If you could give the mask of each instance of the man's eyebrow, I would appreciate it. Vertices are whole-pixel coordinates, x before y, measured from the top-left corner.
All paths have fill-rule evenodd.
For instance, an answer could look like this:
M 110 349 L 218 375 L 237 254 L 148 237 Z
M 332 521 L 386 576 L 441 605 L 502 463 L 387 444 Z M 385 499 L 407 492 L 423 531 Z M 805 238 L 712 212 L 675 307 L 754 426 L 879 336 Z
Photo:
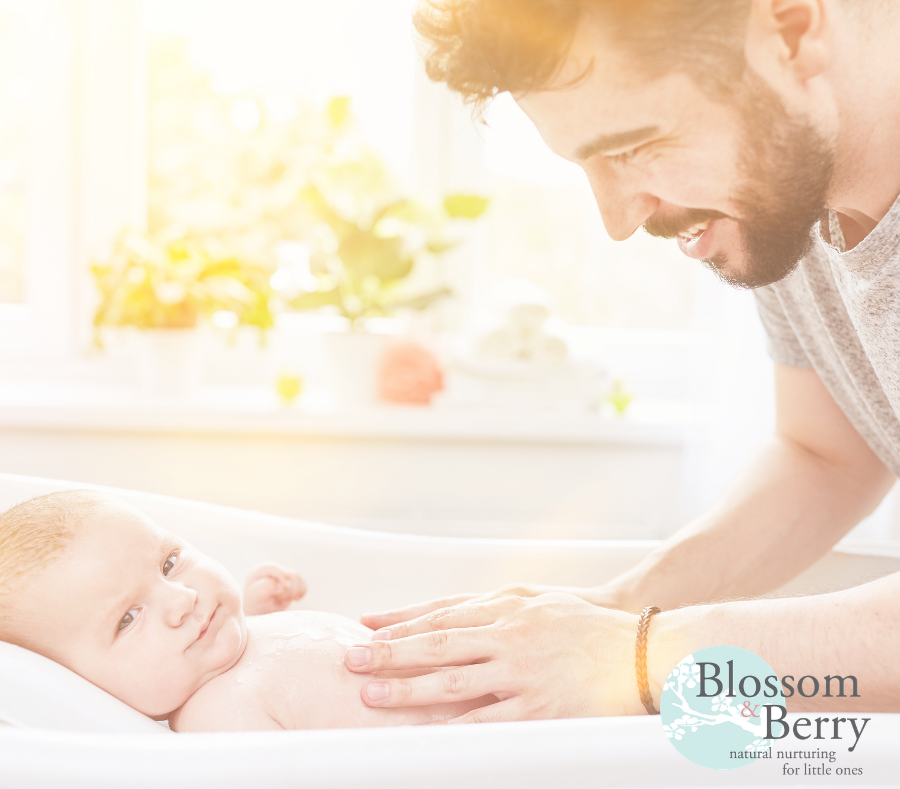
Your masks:
M 596 154 L 623 148 L 643 141 L 659 132 L 659 126 L 648 126 L 628 131 L 600 136 L 578 148 L 575 153 L 576 161 L 583 161 Z

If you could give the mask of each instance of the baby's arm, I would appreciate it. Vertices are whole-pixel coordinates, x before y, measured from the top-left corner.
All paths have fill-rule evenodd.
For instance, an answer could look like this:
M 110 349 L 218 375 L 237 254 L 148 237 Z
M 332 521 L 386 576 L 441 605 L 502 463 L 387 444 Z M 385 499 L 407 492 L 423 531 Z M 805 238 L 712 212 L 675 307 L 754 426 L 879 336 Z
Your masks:
M 249 573 L 245 584 L 243 606 L 245 615 L 259 615 L 283 611 L 294 601 L 300 599 L 305 595 L 307 587 L 301 576 L 294 571 L 274 563 L 266 563 L 254 567 Z

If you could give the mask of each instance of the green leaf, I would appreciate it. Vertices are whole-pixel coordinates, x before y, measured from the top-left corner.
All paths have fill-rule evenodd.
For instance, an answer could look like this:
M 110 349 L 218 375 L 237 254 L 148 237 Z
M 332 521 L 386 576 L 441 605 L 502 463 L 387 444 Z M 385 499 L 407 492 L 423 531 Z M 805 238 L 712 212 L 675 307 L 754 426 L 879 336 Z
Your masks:
M 212 263 L 201 270 L 198 275 L 198 280 L 221 276 L 239 278 L 245 268 L 243 264 L 234 259 L 227 259 Z
M 351 97 L 345 96 L 337 96 L 330 99 L 327 109 L 328 117 L 335 128 L 340 127 L 348 118 L 350 114 Z
M 482 215 L 486 209 L 488 204 L 488 199 L 477 195 L 457 194 L 446 196 L 444 203 L 444 207 L 448 215 L 452 218 L 461 218 L 474 219 Z
M 413 223 L 421 221 L 422 217 L 422 206 L 417 202 L 411 199 L 402 199 L 389 204 L 376 213 L 372 221 L 373 226 L 377 224 L 381 219 L 389 216 L 394 217 Z
M 411 272 L 415 260 L 402 255 L 403 239 L 398 237 L 380 238 L 371 233 L 357 230 L 342 240 L 338 248 L 337 254 L 341 259 L 347 272 L 356 280 L 360 282 L 368 276 L 374 276 L 385 282 L 401 279 Z
M 392 301 L 384 305 L 387 310 L 392 311 L 397 309 L 406 308 L 417 310 L 424 310 L 439 300 L 453 295 L 452 289 L 444 287 L 437 290 L 406 299 L 396 301 Z
M 607 402 L 611 403 L 619 416 L 623 417 L 634 398 L 634 394 L 627 390 L 622 380 L 616 380 L 611 390 L 605 397 Z
M 426 245 L 427 251 L 433 254 L 441 254 L 458 246 L 459 242 L 457 241 L 433 241 Z
M 342 307 L 341 293 L 337 287 L 329 291 L 321 291 L 305 293 L 301 294 L 289 302 L 292 309 L 299 310 L 312 310 L 327 306 L 333 306 Z
M 300 190 L 298 197 L 312 212 L 315 216 L 328 224 L 340 237 L 356 229 L 354 224 L 343 219 L 332 209 L 319 189 L 314 184 L 309 184 Z

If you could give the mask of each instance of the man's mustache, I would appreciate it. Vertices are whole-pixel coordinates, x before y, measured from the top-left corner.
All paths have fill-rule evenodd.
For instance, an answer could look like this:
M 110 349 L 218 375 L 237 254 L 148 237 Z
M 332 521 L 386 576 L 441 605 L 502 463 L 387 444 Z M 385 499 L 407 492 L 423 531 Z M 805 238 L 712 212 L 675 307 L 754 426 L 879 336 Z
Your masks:
M 690 209 L 676 215 L 670 216 L 653 216 L 643 224 L 643 228 L 649 235 L 660 238 L 673 239 L 681 233 L 702 222 L 725 218 L 727 215 L 717 211 L 698 209 Z

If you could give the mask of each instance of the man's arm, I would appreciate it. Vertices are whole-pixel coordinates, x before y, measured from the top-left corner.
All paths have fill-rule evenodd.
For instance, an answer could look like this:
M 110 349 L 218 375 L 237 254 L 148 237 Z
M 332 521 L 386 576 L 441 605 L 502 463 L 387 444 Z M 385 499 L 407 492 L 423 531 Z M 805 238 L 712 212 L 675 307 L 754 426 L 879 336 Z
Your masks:
M 595 601 L 637 613 L 647 604 L 666 609 L 736 597 L 759 596 L 784 584 L 823 555 L 878 504 L 896 480 L 847 419 L 814 371 L 775 366 L 777 420 L 775 434 L 720 502 L 711 511 L 680 530 L 635 567 L 596 592 Z
M 529 597 L 553 591 L 567 592 L 604 607 L 637 613 L 648 604 L 667 610 L 681 606 L 765 594 L 790 580 L 823 555 L 878 504 L 896 480 L 847 419 L 813 370 L 775 366 L 777 421 L 774 435 L 715 508 L 675 533 L 635 567 L 603 586 L 588 589 L 512 584 L 486 594 L 466 594 L 414 604 L 397 610 L 364 615 L 362 623 L 376 630 L 410 620 L 449 606 L 486 601 L 508 595 Z
M 855 675 L 863 698 L 789 699 L 786 707 L 800 712 L 826 703 L 835 709 L 900 710 L 900 677 L 883 657 L 899 649 L 895 602 L 900 591 L 900 574 L 838 593 L 798 598 L 741 601 L 677 608 L 692 603 L 762 594 L 789 580 L 823 554 L 879 502 L 895 480 L 841 412 L 814 371 L 776 368 L 777 427 L 775 436 L 713 511 L 677 533 L 634 569 L 598 590 L 580 590 L 580 597 L 607 607 L 596 607 L 569 595 L 540 594 L 540 588 L 469 601 L 429 613 L 408 614 L 419 606 L 385 615 L 371 643 L 349 651 L 344 665 L 358 674 L 423 666 L 453 666 L 450 670 L 416 678 L 374 681 L 363 688 L 363 701 L 377 707 L 416 705 L 495 694 L 499 702 L 465 714 L 458 722 L 644 713 L 634 688 L 634 637 L 638 610 L 648 604 L 668 609 L 651 620 L 648 642 L 648 667 L 655 699 L 671 668 L 686 655 L 706 646 L 725 643 L 751 650 L 768 662 L 778 675 Z
M 362 699 L 372 707 L 402 707 L 478 698 L 492 693 L 499 701 L 466 713 L 452 722 L 486 722 L 544 718 L 645 714 L 635 683 L 634 642 L 638 616 L 596 606 L 567 594 L 548 594 L 530 598 L 512 596 L 445 609 L 393 627 L 387 640 L 373 641 L 348 651 L 344 666 L 358 674 L 425 666 L 451 666 L 447 670 L 407 679 L 374 679 L 363 686 Z M 847 590 L 805 597 L 738 601 L 682 608 L 661 613 L 651 619 L 647 645 L 647 666 L 654 703 L 658 709 L 661 687 L 674 666 L 687 655 L 710 645 L 729 644 L 757 653 L 781 677 L 855 676 L 859 695 L 802 696 L 795 692 L 784 704 L 790 712 L 818 710 L 900 712 L 900 674 L 891 658 L 900 648 L 900 617 L 895 604 L 900 592 L 900 573 Z
M 900 646 L 900 617 L 895 604 L 900 594 L 900 572 L 841 592 L 801 597 L 743 601 L 691 607 L 660 613 L 652 618 L 648 636 L 648 671 L 651 693 L 658 709 L 661 688 L 672 668 L 685 656 L 705 647 L 723 644 L 744 648 L 762 657 L 779 677 L 792 676 L 795 683 L 806 674 L 821 680 L 828 675 L 856 677 L 859 696 L 852 696 L 849 687 L 846 697 L 825 696 L 825 690 L 815 696 L 805 697 L 795 692 L 782 703 L 792 712 L 826 710 L 886 712 L 900 712 L 900 673 L 891 657 Z

